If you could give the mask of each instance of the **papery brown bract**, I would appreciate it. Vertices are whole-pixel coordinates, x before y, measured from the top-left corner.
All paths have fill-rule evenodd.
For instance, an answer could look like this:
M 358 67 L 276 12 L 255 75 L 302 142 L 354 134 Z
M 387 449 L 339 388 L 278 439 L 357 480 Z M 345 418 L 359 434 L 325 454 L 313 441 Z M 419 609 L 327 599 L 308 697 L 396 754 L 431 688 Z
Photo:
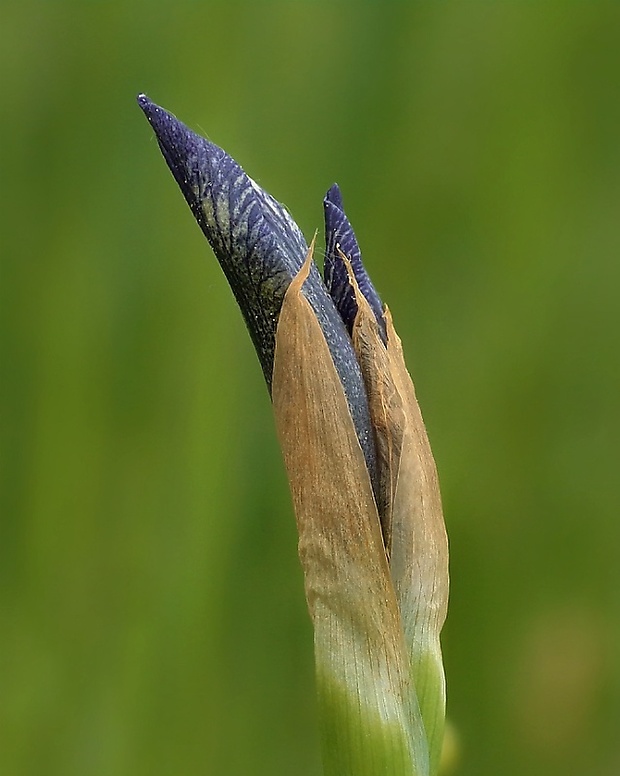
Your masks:
M 447 614 L 449 581 L 448 562 L 448 546 L 435 463 L 411 378 L 405 364 L 401 342 L 395 331 L 389 309 L 384 314 L 388 343 L 384 345 L 374 314 L 351 274 L 351 281 L 356 291 L 358 310 L 352 333 L 354 346 L 359 359 L 366 385 L 377 450 L 379 507 L 385 545 L 409 657 L 414 688 L 422 715 L 429 747 L 431 774 L 436 773 L 441 753 L 445 715 L 445 681 L 439 636 Z
M 316 671 L 326 775 L 332 776 L 425 776 L 429 773 L 426 740 L 415 694 L 397 599 L 389 570 L 375 498 L 342 387 L 316 317 L 300 290 L 307 274 L 307 265 L 288 288 L 277 329 L 272 393 L 276 425 L 291 488 L 299 535 L 299 553 L 304 572 L 306 595 L 314 627 Z

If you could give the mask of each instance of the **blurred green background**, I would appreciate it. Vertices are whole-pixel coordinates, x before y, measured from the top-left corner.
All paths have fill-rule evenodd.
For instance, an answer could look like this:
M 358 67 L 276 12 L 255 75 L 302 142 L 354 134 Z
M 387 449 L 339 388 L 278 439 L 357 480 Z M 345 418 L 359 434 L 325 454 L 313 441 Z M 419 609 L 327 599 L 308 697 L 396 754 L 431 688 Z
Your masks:
M 0 6 L 1 363 L 0 672 L 0 773 L 9 776 L 320 774 L 310 625 L 305 608 L 292 511 L 261 371 L 223 276 L 158 152 L 152 133 L 134 101 L 140 90 L 230 151 L 261 184 L 288 205 L 308 237 L 322 223 L 322 194 L 337 179 L 377 288 L 389 304 L 407 352 L 438 463 L 451 543 L 452 596 L 444 640 L 451 719 L 458 743 L 458 776 L 620 774 L 620 516 L 618 492 L 620 277 L 620 4 L 599 2 L 126 2 L 6 2 Z

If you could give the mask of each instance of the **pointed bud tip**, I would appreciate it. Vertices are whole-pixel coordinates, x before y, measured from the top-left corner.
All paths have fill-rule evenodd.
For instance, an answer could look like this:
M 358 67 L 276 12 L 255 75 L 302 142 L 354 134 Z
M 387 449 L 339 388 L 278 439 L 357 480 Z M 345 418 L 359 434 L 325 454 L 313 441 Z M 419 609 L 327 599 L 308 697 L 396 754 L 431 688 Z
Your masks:
M 177 125 L 182 126 L 174 116 L 148 98 L 146 94 L 140 93 L 137 97 L 137 102 L 151 125 L 160 139 L 162 134 L 165 134 L 165 127 L 169 125 Z
M 352 286 L 350 282 L 347 269 L 340 254 L 341 252 L 351 263 L 351 268 L 360 290 L 369 303 L 376 317 L 384 344 L 386 340 L 385 323 L 383 319 L 383 305 L 363 265 L 360 248 L 350 222 L 345 213 L 340 188 L 335 182 L 327 192 L 324 199 L 326 255 L 324 267 L 324 277 L 326 285 L 343 320 L 351 333 L 358 308 Z
M 149 99 L 143 92 L 137 96 L 137 101 L 154 132 L 163 155 L 186 199 L 200 222 L 200 204 L 196 194 L 196 186 L 206 159 L 216 147 L 192 131 L 172 114 Z
M 331 204 L 337 207 L 342 210 L 343 208 L 342 200 L 342 196 L 338 184 L 334 183 L 329 189 L 326 194 L 324 198 L 324 205 Z
M 137 97 L 137 102 L 139 106 L 145 114 L 147 118 L 151 121 L 151 117 L 158 111 L 162 111 L 162 109 L 149 99 L 146 94 L 140 93 Z

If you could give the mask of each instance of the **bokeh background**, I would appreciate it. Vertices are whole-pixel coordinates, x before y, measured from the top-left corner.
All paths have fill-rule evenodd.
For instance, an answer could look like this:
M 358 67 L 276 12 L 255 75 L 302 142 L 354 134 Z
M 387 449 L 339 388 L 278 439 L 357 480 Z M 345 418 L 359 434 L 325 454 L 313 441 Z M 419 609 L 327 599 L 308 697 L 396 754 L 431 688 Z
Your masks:
M 296 553 L 294 521 L 261 371 L 222 273 L 176 187 L 134 98 L 141 90 L 232 153 L 257 180 L 290 208 L 308 237 L 322 223 L 322 194 L 337 179 L 376 285 L 390 305 L 413 373 L 439 467 L 451 544 L 452 597 L 444 643 L 457 776 L 617 776 L 620 772 L 620 516 L 618 491 L 620 278 L 620 5 L 601 2 L 164 2 L 4 1 L 0 7 L 1 364 L 0 643 L 0 773 L 12 776 L 320 775 L 311 636 Z

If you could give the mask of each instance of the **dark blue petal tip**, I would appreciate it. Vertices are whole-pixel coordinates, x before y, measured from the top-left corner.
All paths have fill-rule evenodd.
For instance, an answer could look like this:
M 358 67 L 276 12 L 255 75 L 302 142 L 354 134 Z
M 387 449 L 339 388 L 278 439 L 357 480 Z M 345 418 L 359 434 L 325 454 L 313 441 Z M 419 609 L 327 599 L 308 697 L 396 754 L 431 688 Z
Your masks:
M 386 342 L 386 333 L 382 302 L 371 281 L 363 265 L 360 248 L 352 227 L 344 211 L 339 185 L 335 184 L 328 191 L 324 199 L 326 257 L 324 268 L 324 281 L 347 328 L 351 332 L 358 308 L 353 287 L 350 282 L 348 273 L 340 252 L 344 254 L 349 261 L 360 290 L 368 302 L 375 315 L 383 341 Z
M 195 133 L 171 114 L 142 94 L 136 99 L 155 133 L 161 151 L 195 217 L 210 243 L 225 273 L 241 309 L 258 353 L 268 384 L 272 373 L 275 330 L 285 290 L 302 265 L 308 249 L 304 237 L 286 209 L 252 180 L 234 159 L 218 146 Z

